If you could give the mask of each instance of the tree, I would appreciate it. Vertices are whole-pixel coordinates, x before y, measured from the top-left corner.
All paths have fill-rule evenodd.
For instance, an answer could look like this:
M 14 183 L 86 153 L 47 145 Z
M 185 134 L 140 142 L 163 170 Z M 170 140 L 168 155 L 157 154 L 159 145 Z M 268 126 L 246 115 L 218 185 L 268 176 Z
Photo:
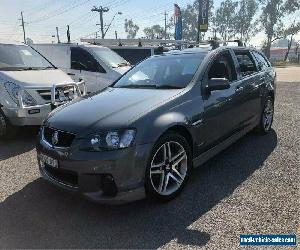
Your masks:
M 125 31 L 128 35 L 127 36 L 128 39 L 134 39 L 136 36 L 139 29 L 139 26 L 138 25 L 133 23 L 132 19 L 125 19 L 125 23 L 124 25 Z
M 300 0 L 259 0 L 262 6 L 262 12 L 260 18 L 263 30 L 266 35 L 265 48 L 265 53 L 268 58 L 270 57 L 270 49 L 273 42 L 287 35 L 287 30 L 284 26 L 282 20 L 289 15 L 296 12 L 300 7 Z
M 164 28 L 159 25 L 153 25 L 153 26 L 145 28 L 143 31 L 145 34 L 145 35 L 148 39 L 152 39 L 161 38 L 164 36 Z
M 256 0 L 240 0 L 238 3 L 238 8 L 237 12 L 235 16 L 234 31 L 236 32 L 233 32 L 239 36 L 235 37 L 246 43 L 249 41 L 251 36 L 255 33 L 257 25 L 257 22 L 254 22 L 254 17 L 258 8 L 258 4 L 257 4 Z
M 294 23 L 288 28 L 287 28 L 285 32 L 286 36 L 290 35 L 290 39 L 288 41 L 288 47 L 287 51 L 285 55 L 284 61 L 287 61 L 289 54 L 293 41 L 294 34 L 295 36 L 300 30 L 300 22 L 298 23 L 297 24 L 294 20 Z
M 230 0 L 226 0 L 221 3 L 221 4 L 219 8 L 217 9 L 213 18 L 213 22 L 214 28 L 215 31 L 220 34 L 221 38 L 225 41 L 233 38 L 235 34 L 235 28 L 236 18 L 235 13 L 238 6 L 238 3 L 234 1 Z

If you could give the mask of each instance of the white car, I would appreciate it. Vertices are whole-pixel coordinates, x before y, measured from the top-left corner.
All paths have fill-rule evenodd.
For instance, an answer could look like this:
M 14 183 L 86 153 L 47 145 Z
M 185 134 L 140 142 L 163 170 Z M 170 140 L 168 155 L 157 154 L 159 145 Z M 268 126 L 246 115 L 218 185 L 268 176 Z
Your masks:
M 92 93 L 103 89 L 111 84 L 125 73 L 131 68 L 130 63 L 113 51 L 108 48 L 100 46 L 83 44 L 80 45 L 67 43 L 65 44 L 61 43 L 59 44 L 36 44 L 30 45 L 36 50 L 48 59 L 52 63 L 70 76 L 76 81 L 85 81 L 88 93 Z
M 31 125 L 41 125 L 44 119 L 55 108 L 85 94 L 86 91 L 84 82 L 74 82 L 69 75 L 58 69 L 38 53 L 29 46 L 22 44 L 8 44 L 0 43 L 0 138 L 9 137 L 16 131 L 16 127 Z

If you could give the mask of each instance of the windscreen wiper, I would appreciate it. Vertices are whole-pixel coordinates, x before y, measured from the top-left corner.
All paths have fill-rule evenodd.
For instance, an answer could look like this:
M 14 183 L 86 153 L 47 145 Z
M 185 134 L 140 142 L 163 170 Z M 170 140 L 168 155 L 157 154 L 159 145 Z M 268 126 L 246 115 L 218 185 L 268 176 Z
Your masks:
M 142 84 L 144 85 L 140 84 L 131 84 L 129 85 L 119 86 L 116 88 L 155 88 L 153 89 L 157 88 L 157 85 L 153 84 Z

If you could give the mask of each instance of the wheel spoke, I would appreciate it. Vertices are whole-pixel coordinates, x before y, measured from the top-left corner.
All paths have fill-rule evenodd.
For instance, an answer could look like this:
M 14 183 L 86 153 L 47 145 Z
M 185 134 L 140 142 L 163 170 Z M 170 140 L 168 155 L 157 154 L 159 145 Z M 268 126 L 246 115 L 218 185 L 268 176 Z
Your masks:
M 178 164 L 183 161 L 186 157 L 185 151 L 183 151 L 183 156 L 182 154 L 179 158 L 178 157 L 176 161 L 174 161 L 172 165 L 175 167 L 173 168 L 177 167 Z
M 177 184 L 179 187 L 181 185 L 183 180 L 181 179 L 176 178 L 172 173 L 169 173 L 169 175 Z
M 162 192 L 163 190 L 164 183 L 165 179 L 165 172 L 163 171 L 160 178 L 160 183 L 158 189 L 159 192 Z
M 163 189 L 164 194 L 166 192 L 169 181 L 170 175 L 170 173 L 169 173 L 165 176 L 164 180 Z
M 183 181 L 184 179 L 184 177 L 175 167 L 171 169 L 173 170 L 173 171 L 180 179 L 181 180 Z
M 175 155 L 170 161 L 173 162 L 176 160 L 178 160 L 179 157 L 184 156 L 185 156 L 185 151 L 184 150 L 180 150 L 180 152 Z

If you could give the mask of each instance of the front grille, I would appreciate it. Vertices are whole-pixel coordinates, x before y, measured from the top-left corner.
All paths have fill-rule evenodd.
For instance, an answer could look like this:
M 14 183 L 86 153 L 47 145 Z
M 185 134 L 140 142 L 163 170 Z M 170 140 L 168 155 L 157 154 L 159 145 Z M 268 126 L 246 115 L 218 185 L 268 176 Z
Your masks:
M 60 169 L 58 168 L 54 168 L 46 164 L 45 164 L 44 168 L 48 176 L 52 178 L 57 181 L 67 185 L 69 185 L 76 188 L 78 185 L 78 174 L 75 172 L 67 170 Z
M 44 127 L 43 130 L 43 138 L 46 142 L 55 147 L 70 147 L 75 137 L 75 135 L 71 133 L 58 130 L 48 127 Z M 56 132 L 57 134 L 57 140 L 53 140 L 53 136 Z
M 76 91 L 76 87 L 74 86 L 66 85 L 68 86 L 57 86 L 55 89 L 55 102 L 60 103 L 73 100 L 75 96 Z M 37 90 L 38 94 L 47 102 L 45 103 L 51 103 L 51 91 L 50 89 L 48 90 Z

